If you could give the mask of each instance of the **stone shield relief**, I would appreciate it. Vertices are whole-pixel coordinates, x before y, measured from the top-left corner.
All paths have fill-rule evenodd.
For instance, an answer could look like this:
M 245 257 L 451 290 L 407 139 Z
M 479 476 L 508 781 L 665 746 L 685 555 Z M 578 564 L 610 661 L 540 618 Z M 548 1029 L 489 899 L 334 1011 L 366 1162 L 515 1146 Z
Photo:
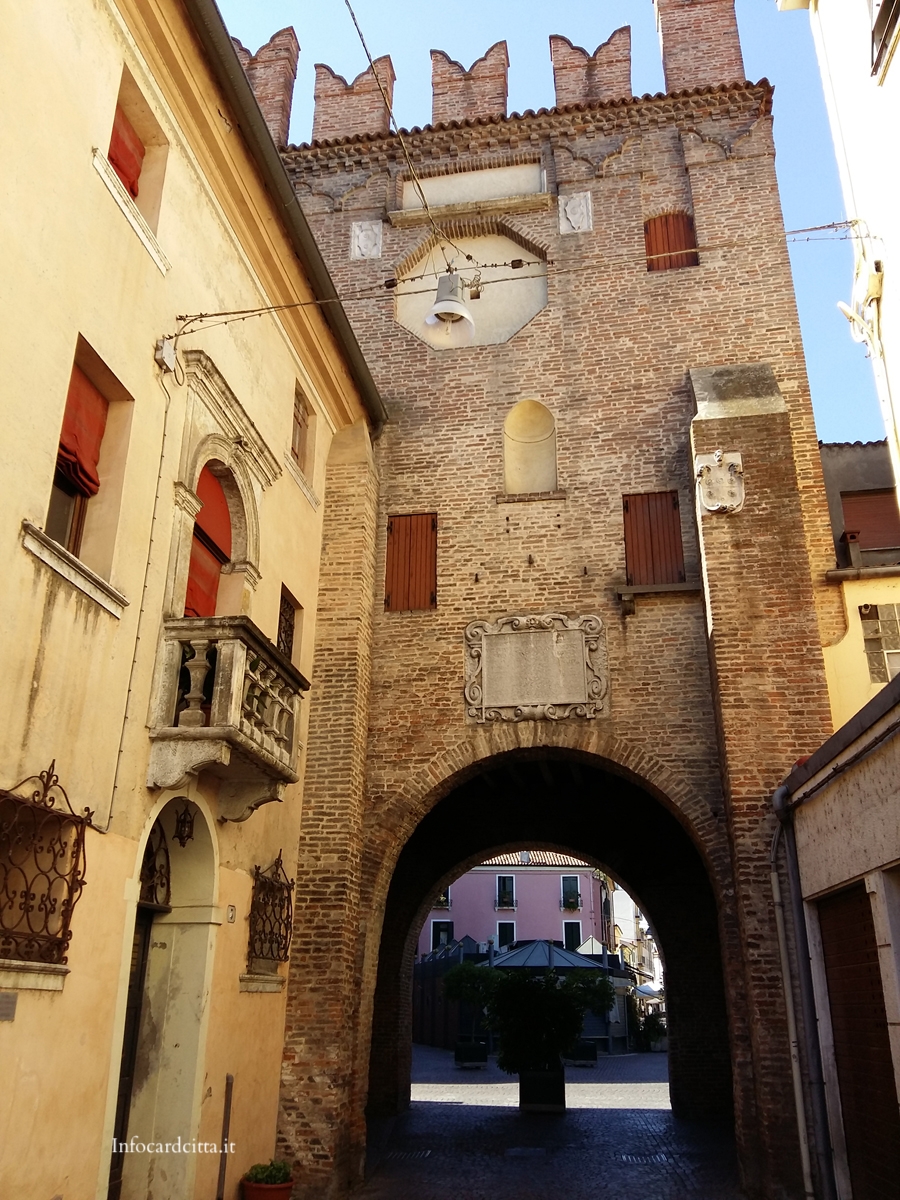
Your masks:
M 474 621 L 465 628 L 466 671 L 465 680 L 466 716 L 476 722 L 537 720 L 592 719 L 606 714 L 608 707 L 608 677 L 605 632 L 601 619 L 595 615 L 571 617 L 556 613 L 534 615 L 511 615 L 494 622 Z

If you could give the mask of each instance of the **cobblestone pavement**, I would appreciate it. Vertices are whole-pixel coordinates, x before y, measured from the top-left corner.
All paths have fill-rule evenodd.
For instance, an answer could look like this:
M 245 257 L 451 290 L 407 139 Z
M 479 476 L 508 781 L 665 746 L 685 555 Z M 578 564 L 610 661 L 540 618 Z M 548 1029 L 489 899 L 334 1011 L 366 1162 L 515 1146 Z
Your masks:
M 625 1055 L 601 1059 L 596 1068 L 567 1068 L 567 1114 L 519 1114 L 517 1080 L 500 1072 L 493 1060 L 486 1070 L 455 1069 L 452 1052 L 417 1045 L 414 1049 L 411 1108 L 390 1125 L 371 1130 L 369 1178 L 354 1200 L 600 1200 L 740 1200 L 743 1194 L 738 1187 L 731 1130 L 673 1119 L 669 1106 L 666 1055 Z

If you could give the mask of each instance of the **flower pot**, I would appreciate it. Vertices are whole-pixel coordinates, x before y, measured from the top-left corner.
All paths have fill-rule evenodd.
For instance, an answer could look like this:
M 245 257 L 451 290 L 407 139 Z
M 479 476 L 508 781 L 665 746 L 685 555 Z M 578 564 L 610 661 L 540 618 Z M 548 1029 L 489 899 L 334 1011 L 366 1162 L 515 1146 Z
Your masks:
M 252 1182 L 242 1178 L 241 1183 L 243 1200 L 290 1200 L 293 1185 L 293 1181 L 271 1184 Z
M 557 1069 L 540 1071 L 532 1070 L 519 1072 L 519 1108 L 524 1111 L 539 1112 L 566 1112 L 565 1091 L 565 1069 L 561 1066 Z

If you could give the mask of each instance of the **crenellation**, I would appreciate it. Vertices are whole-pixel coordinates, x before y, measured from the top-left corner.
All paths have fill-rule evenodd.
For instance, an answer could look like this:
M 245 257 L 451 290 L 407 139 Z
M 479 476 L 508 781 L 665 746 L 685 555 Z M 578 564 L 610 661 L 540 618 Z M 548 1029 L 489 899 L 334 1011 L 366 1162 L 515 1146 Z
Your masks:
M 319 63 L 315 65 L 315 103 L 312 136 L 314 144 L 359 136 L 385 137 L 390 131 L 390 108 L 396 76 L 390 56 L 382 56 L 348 84 L 345 78 L 336 74 L 329 66 Z
M 627 25 L 615 31 L 606 42 L 599 46 L 592 55 L 563 36 L 553 35 L 549 38 L 557 108 L 578 104 L 589 105 L 631 97 L 631 28 Z

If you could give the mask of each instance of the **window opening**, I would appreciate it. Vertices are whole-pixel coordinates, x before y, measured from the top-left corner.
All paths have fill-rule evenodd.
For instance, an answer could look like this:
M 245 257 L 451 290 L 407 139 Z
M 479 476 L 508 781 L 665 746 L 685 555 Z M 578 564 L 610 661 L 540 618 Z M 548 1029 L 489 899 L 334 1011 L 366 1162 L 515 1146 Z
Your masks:
M 70 379 L 46 524 L 46 533 L 76 556 L 80 551 L 88 500 L 100 491 L 100 481 L 98 470 L 100 452 L 108 417 L 108 401 L 76 363 Z
M 169 852 L 166 835 L 158 819 L 151 829 L 143 856 L 140 874 L 139 904 L 149 909 L 166 912 L 171 910 L 171 877 Z
M 693 217 L 682 211 L 657 215 L 644 223 L 647 268 L 649 272 L 699 266 L 696 236 Z
M 266 871 L 254 866 L 254 880 L 250 914 L 250 929 L 248 963 L 250 971 L 274 973 L 277 963 L 288 962 L 293 922 L 292 901 L 294 881 L 289 879 L 284 869 L 281 850 L 275 861 Z
M 151 107 L 126 68 L 123 73 L 117 98 L 107 157 L 109 163 L 149 227 L 155 233 L 157 228 L 168 150 L 168 141 Z
M 449 910 L 452 906 L 452 902 L 450 894 L 450 889 L 449 887 L 442 890 L 438 895 L 433 904 L 433 909 L 445 909 Z
M 277 646 L 280 652 L 290 659 L 292 658 L 295 636 L 295 631 L 298 606 L 286 588 L 282 586 L 280 599 L 277 638 Z
M 891 488 L 858 492 L 841 493 L 841 499 L 845 530 L 858 534 L 858 545 L 861 550 L 891 550 L 900 548 L 900 512 L 898 508 L 896 493 Z
M 65 965 L 70 942 L 72 913 L 85 885 L 85 831 L 93 815 L 88 809 L 76 814 L 56 775 L 54 761 L 47 770 L 26 779 L 10 790 L 0 790 L 0 958 Z
M 581 906 L 580 881 L 579 876 L 564 876 L 561 877 L 561 903 L 563 908 L 569 910 L 578 910 Z
M 512 909 L 516 908 L 515 897 L 515 876 L 497 875 L 497 896 L 496 905 L 497 909 Z
M 291 455 L 302 473 L 309 475 L 313 444 L 314 412 L 300 388 L 295 389 L 291 444 Z
M 678 491 L 623 495 L 623 512 L 627 586 L 634 586 L 685 582 L 685 578 Z
M 513 944 L 516 940 L 515 935 L 515 922 L 509 921 L 501 921 L 497 923 L 497 943 L 499 948 L 502 949 Z
M 870 14 L 872 22 L 872 74 L 877 73 L 886 60 L 891 42 L 900 21 L 900 0 L 869 0 Z
M 895 678 L 900 672 L 900 604 L 866 604 L 859 607 L 865 649 L 871 682 L 884 684 Z
M 432 921 L 432 952 L 449 945 L 453 942 L 454 927 L 453 921 Z
M 108 155 L 108 159 L 123 185 L 133 198 L 137 198 L 139 194 L 139 180 L 146 151 L 145 147 L 120 105 L 116 105 L 114 121 Z
M 563 921 L 564 946 L 566 950 L 573 951 L 577 951 L 578 947 L 582 944 L 581 927 L 581 921 Z
M 386 611 L 416 611 L 436 608 L 437 536 L 437 517 L 435 513 L 393 515 L 388 519 L 384 606 Z

